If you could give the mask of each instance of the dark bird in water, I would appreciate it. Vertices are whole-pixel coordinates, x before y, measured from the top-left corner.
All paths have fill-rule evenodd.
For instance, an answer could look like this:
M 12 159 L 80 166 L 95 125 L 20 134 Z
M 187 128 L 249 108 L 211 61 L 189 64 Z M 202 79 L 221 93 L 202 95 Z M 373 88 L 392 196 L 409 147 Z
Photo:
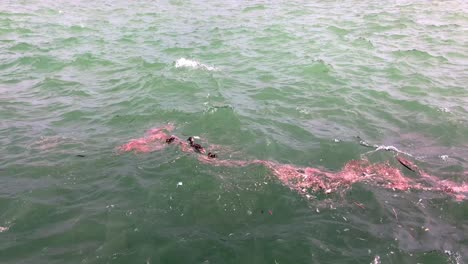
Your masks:
M 217 158 L 217 155 L 214 153 L 210 152 L 206 155 L 210 158 Z
M 189 137 L 187 140 L 190 144 L 191 147 L 194 143 L 194 138 L 193 137 Z
M 196 152 L 200 153 L 204 152 L 204 149 L 201 145 L 197 144 L 192 144 L 191 146 Z
M 203 147 L 201 145 L 194 143 L 194 139 L 193 137 L 189 137 L 187 140 L 192 148 L 196 151 L 195 152 L 202 153 L 206 152 L 205 151 Z
M 173 142 L 174 142 L 175 138 L 176 137 L 172 136 L 168 138 L 167 138 L 165 142 L 169 144 Z

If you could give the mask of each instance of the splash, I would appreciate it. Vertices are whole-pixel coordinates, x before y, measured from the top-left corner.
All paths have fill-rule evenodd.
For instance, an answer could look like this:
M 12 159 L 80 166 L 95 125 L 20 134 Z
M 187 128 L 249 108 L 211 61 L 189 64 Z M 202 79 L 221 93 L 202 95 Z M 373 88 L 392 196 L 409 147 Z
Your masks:
M 215 71 L 217 70 L 215 67 L 203 64 L 197 61 L 184 58 L 179 58 L 175 63 L 175 67 L 178 68 L 185 68 L 202 69 L 210 71 Z
M 445 250 L 444 253 L 448 256 L 450 261 L 454 264 L 458 264 L 462 263 L 462 259 L 460 253 L 456 252 L 452 252 L 449 250 Z
M 235 167 L 243 167 L 253 165 L 260 165 L 266 167 L 282 184 L 303 195 L 308 197 L 310 192 L 320 192 L 330 193 L 345 189 L 359 182 L 371 184 L 384 188 L 401 191 L 417 190 L 443 192 L 453 196 L 458 200 L 466 199 L 468 192 L 468 184 L 464 183 L 460 184 L 449 180 L 443 180 L 427 173 L 411 161 L 400 156 L 395 157 L 403 167 L 396 167 L 386 163 L 371 163 L 365 159 L 349 161 L 340 171 L 334 172 L 312 167 L 302 167 L 289 164 L 283 164 L 268 160 L 238 160 L 213 158 L 208 155 L 210 148 L 202 152 L 198 151 L 190 144 L 173 135 L 167 134 L 175 128 L 171 125 L 149 130 L 144 137 L 131 140 L 127 143 L 119 147 L 119 151 L 126 152 L 145 153 L 160 150 L 170 145 L 178 146 L 184 152 L 198 153 L 197 157 L 200 162 L 214 166 Z M 404 168 L 420 176 L 419 178 L 404 176 Z

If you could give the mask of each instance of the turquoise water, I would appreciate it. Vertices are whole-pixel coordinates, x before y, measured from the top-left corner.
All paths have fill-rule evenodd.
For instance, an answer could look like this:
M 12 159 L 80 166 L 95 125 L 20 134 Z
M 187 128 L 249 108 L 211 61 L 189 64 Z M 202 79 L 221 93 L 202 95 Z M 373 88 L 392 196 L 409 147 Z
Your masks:
M 117 148 L 131 139 L 143 136 L 146 130 L 169 123 L 175 126 L 173 133 L 182 138 L 196 134 L 205 145 L 220 145 L 219 158 L 260 159 L 338 172 L 349 161 L 363 158 L 398 166 L 391 151 L 372 151 L 360 144 L 358 136 L 372 145 L 395 146 L 421 167 L 442 179 L 463 183 L 468 176 L 468 3 L 461 1 L 386 0 L 382 1 L 160 1 L 7 1 L 0 4 L 0 263 L 411 263 L 466 263 L 468 259 L 468 203 L 445 193 L 426 191 L 395 191 L 371 184 L 357 183 L 330 194 L 314 193 L 307 197 L 285 186 L 262 166 L 233 167 L 211 166 L 198 161 L 196 155 L 169 148 L 149 153 L 118 153 Z

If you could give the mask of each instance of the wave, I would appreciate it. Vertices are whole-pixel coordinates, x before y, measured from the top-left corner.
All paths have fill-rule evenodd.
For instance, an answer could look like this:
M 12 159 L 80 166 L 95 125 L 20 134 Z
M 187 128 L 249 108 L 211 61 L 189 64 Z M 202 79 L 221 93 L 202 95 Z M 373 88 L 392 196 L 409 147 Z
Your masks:
M 265 5 L 260 4 L 258 5 L 250 6 L 243 9 L 242 12 L 245 12 L 243 13 L 259 10 L 266 10 L 266 9 Z
M 39 49 L 34 45 L 32 45 L 28 43 L 22 42 L 20 42 L 9 48 L 9 51 L 15 51 L 22 52 L 29 51 L 33 51 Z
M 19 67 L 25 67 L 30 66 L 33 70 L 41 72 L 51 72 L 60 70 L 66 67 L 66 62 L 58 59 L 52 56 L 46 55 L 38 55 L 34 56 L 25 56 L 13 59 L 13 60 L 0 65 L 0 70 L 5 70 L 10 68 Z
M 410 50 L 400 50 L 392 52 L 394 54 L 398 57 L 402 58 L 411 57 L 413 58 L 422 60 L 433 59 L 437 60 L 441 62 L 448 62 L 447 58 L 441 55 L 435 55 L 430 53 L 426 51 L 416 49 L 412 49 Z
M 398 153 L 400 153 L 411 157 L 415 157 L 413 155 L 407 152 L 401 150 L 394 146 L 390 145 L 389 146 L 385 145 L 380 145 L 376 144 L 372 145 L 367 142 L 363 140 L 360 140 L 359 143 L 360 145 L 371 148 L 375 148 L 376 149 L 365 153 L 364 155 L 378 151 L 383 150 L 388 151 L 392 151 Z
M 188 59 L 181 57 L 183 58 L 179 58 L 175 63 L 175 67 L 178 68 L 185 68 L 202 69 L 210 71 L 216 71 L 217 69 L 215 67 L 203 64 L 197 61 Z

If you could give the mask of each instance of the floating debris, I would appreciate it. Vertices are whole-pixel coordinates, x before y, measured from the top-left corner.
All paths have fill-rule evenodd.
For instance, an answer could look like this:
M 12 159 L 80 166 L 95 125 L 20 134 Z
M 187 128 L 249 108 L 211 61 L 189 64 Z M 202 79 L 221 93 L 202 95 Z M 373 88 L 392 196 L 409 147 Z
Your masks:
M 350 186 L 355 183 L 362 182 L 397 191 L 419 190 L 428 191 L 443 192 L 453 196 L 459 201 L 467 198 L 468 184 L 439 178 L 429 174 L 419 168 L 412 162 L 400 156 L 396 157 L 399 163 L 407 169 L 417 173 L 426 184 L 422 184 L 420 180 L 405 176 L 399 168 L 386 163 L 372 163 L 366 159 L 348 161 L 341 170 L 334 172 L 312 167 L 302 167 L 289 164 L 283 164 L 269 160 L 256 160 L 211 159 L 206 154 L 197 156 L 200 162 L 214 166 L 237 167 L 243 167 L 253 165 L 262 165 L 268 170 L 284 185 L 306 197 L 312 192 L 323 192 L 327 194 Z M 166 145 L 165 140 L 169 137 L 168 132 L 175 128 L 171 125 L 150 130 L 145 137 L 133 140 L 119 147 L 119 151 L 148 152 L 163 149 Z M 189 137 L 188 143 L 176 138 L 177 145 L 183 152 L 192 153 L 197 152 L 206 153 L 204 148 L 194 143 L 194 137 Z M 372 146 L 379 150 L 385 150 L 398 152 L 407 156 L 412 156 L 392 146 Z
M 365 206 L 361 203 L 359 203 L 355 201 L 353 203 L 357 206 L 361 208 L 361 209 L 365 209 Z
M 396 210 L 392 207 L 393 212 L 395 217 L 397 221 L 399 221 L 398 218 L 398 216 Z
M 416 172 L 417 167 L 411 162 L 401 157 L 399 157 L 397 156 L 396 158 L 401 165 L 402 165 L 409 170 L 413 172 Z

